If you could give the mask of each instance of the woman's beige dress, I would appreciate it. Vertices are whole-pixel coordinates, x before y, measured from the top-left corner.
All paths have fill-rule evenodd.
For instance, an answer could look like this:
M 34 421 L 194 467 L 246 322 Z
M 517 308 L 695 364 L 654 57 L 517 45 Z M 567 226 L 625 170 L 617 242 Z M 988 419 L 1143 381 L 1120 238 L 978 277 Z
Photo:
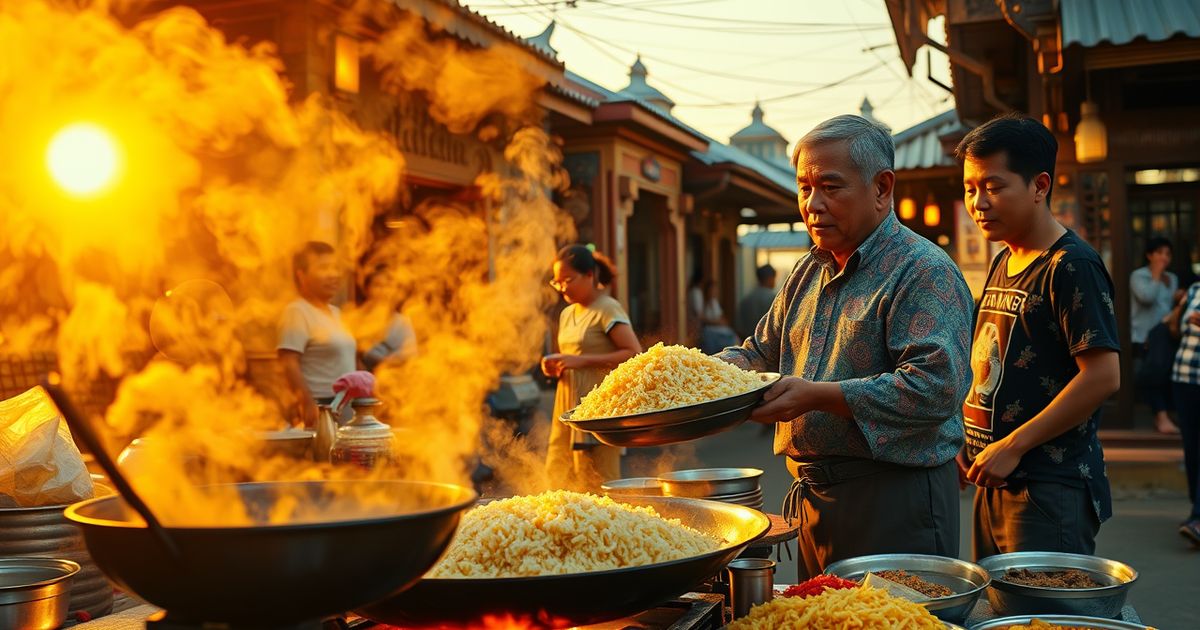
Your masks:
M 558 419 L 562 414 L 578 405 L 581 398 L 602 382 L 610 370 L 606 368 L 565 370 L 558 380 L 546 465 L 549 478 L 564 485 L 595 489 L 604 481 L 620 478 L 620 461 L 621 449 L 602 444 L 589 434 L 573 430 Z M 617 300 L 607 295 L 601 295 L 587 307 L 575 303 L 567 306 L 560 315 L 558 342 L 560 353 L 579 355 L 607 354 L 618 350 L 608 334 L 617 324 L 631 324 L 628 316 Z

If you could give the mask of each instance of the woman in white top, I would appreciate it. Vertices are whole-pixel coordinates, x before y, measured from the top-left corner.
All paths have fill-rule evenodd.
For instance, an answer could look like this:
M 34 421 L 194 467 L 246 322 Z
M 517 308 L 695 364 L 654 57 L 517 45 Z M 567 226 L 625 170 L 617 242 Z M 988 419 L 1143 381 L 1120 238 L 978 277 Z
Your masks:
M 333 247 L 326 243 L 314 241 L 306 244 L 293 258 L 293 276 L 300 298 L 287 305 L 281 319 L 277 352 L 289 387 L 293 393 L 298 415 L 305 427 L 315 426 L 318 413 L 317 403 L 333 398 L 333 382 L 339 377 L 356 369 L 356 341 L 342 323 L 340 310 L 330 302 L 339 291 L 342 277 Z

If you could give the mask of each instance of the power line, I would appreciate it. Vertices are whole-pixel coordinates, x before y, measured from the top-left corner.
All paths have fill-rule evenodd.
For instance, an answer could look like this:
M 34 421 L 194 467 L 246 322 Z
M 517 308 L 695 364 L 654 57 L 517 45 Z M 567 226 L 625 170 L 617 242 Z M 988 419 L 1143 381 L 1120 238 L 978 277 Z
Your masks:
M 742 106 L 746 106 L 758 103 L 775 102 L 795 98 L 844 84 L 855 78 L 868 74 L 886 65 L 888 61 L 882 61 L 871 66 L 831 82 L 812 88 L 788 94 L 742 102 L 729 102 L 706 104 L 677 104 L 681 107 L 708 108 Z
M 737 18 L 696 15 L 663 11 L 631 5 L 623 5 L 603 0 L 590 0 L 595 4 L 644 13 L 695 20 L 715 21 L 722 24 L 735 23 L 760 26 L 779 27 L 785 26 L 826 28 L 831 27 L 858 27 L 858 24 L 821 22 L 789 22 L 754 20 L 749 20 Z M 881 24 L 878 28 L 890 28 L 888 24 Z

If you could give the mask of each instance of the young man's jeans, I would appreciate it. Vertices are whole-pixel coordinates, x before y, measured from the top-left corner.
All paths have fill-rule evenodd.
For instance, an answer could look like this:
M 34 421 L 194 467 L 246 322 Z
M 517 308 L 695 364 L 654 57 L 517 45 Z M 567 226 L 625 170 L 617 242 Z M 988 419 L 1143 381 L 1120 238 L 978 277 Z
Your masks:
M 999 488 L 978 488 L 974 500 L 973 556 L 976 561 L 989 556 L 1019 551 L 1050 551 L 1092 555 L 1095 550 L 1095 537 L 1099 530 L 1100 523 L 1087 488 L 1052 482 L 1031 481 Z

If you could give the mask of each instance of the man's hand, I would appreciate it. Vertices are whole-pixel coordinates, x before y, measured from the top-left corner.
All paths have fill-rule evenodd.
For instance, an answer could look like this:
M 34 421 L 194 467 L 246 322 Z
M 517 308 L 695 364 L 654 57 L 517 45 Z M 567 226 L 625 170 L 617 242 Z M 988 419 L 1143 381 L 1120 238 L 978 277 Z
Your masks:
M 300 419 L 302 423 L 301 428 L 310 429 L 316 427 L 317 422 L 319 415 L 319 411 L 318 407 L 310 397 L 309 399 L 299 401 Z
M 797 377 L 788 376 L 782 378 L 765 393 L 763 403 L 755 409 L 750 419 L 756 422 L 767 424 L 791 420 L 802 414 L 819 408 L 820 386 L 831 384 L 825 383 L 820 384 Z
M 967 480 L 981 487 L 1002 487 L 1006 485 L 1006 479 L 1017 467 L 1024 453 L 1014 446 L 1006 437 L 989 445 L 975 457 L 975 461 L 966 474 Z

